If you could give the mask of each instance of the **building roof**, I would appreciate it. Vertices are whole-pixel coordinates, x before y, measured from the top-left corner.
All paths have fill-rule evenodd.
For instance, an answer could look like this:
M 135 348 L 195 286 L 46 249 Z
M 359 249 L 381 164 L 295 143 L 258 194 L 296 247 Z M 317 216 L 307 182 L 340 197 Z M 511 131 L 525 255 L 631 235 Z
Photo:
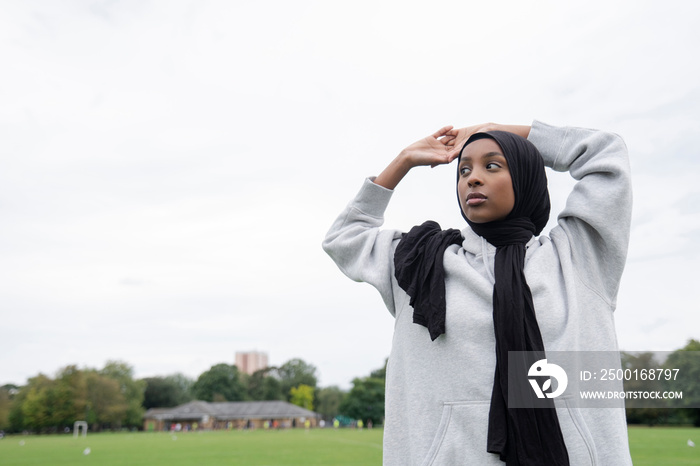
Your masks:
M 259 401 L 237 402 L 215 402 L 193 401 L 173 408 L 151 408 L 143 415 L 146 419 L 169 420 L 185 420 L 202 419 L 206 417 L 222 420 L 247 419 L 276 419 L 285 418 L 316 417 L 317 413 L 283 401 Z

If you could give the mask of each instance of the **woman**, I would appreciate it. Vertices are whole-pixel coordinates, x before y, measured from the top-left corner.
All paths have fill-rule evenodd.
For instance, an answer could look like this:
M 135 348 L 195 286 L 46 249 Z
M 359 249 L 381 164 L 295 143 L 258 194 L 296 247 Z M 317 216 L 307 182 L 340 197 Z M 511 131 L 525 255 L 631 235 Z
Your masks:
M 397 322 L 387 369 L 384 465 L 432 464 L 441 465 L 468 464 L 630 464 L 624 409 L 575 409 L 564 397 L 546 409 L 524 410 L 506 408 L 508 351 L 617 351 L 613 312 L 628 245 L 631 210 L 631 189 L 626 147 L 618 135 L 580 128 L 557 128 L 535 121 L 532 126 L 480 125 L 458 130 L 447 127 L 407 147 L 375 179 L 367 179 L 356 197 L 339 216 L 324 240 L 324 249 L 348 277 L 375 285 Z M 394 189 L 413 167 L 448 164 L 458 157 L 457 192 L 461 211 L 469 226 L 460 231 L 441 231 L 435 222 L 427 222 L 408 233 L 381 229 L 383 214 Z M 550 235 L 539 235 L 550 213 L 544 166 L 570 173 L 577 182 Z

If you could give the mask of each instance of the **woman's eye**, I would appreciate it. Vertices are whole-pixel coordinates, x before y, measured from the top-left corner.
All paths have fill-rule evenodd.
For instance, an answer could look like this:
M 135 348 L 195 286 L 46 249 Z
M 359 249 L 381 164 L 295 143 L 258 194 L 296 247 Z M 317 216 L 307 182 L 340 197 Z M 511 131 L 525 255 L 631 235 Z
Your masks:
M 470 171 L 471 170 L 467 167 L 462 167 L 460 170 L 460 174 L 463 176 L 469 173 Z
M 499 168 L 500 166 L 496 163 L 491 162 L 486 165 L 487 170 L 488 169 Z

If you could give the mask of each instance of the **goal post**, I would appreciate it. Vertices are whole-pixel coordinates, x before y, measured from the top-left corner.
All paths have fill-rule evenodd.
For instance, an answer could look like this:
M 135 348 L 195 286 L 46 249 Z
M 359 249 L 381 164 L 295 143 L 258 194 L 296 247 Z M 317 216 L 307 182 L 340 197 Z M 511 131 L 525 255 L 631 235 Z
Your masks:
M 73 434 L 74 438 L 78 438 L 81 427 L 82 429 L 82 433 L 83 437 L 86 437 L 88 428 L 88 425 L 86 421 L 75 421 L 73 429 Z

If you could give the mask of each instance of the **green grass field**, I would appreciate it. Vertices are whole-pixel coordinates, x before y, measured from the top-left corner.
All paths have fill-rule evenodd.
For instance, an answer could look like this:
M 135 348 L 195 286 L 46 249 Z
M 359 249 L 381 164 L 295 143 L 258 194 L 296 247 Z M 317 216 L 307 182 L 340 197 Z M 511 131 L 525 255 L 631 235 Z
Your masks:
M 313 430 L 205 432 L 172 434 L 156 433 L 89 434 L 87 438 L 75 439 L 69 435 L 37 436 L 8 436 L 0 441 L 0 466 L 26 465 L 163 465 L 167 466 L 192 465 L 243 465 L 247 466 L 278 465 L 381 465 L 382 447 L 382 430 L 378 429 L 360 431 L 347 429 L 318 429 Z M 631 452 L 635 466 L 656 465 L 700 465 L 700 428 L 630 427 L 629 432 Z M 693 448 L 687 445 L 688 438 L 699 445 Z M 90 448 L 90 454 L 84 454 L 86 448 Z
M 75 439 L 69 435 L 39 436 L 11 436 L 0 440 L 0 466 L 16 465 L 121 465 L 138 466 L 163 465 L 167 466 L 222 465 L 380 465 L 382 456 L 382 430 L 318 429 L 309 430 L 297 429 L 274 431 L 221 431 L 180 433 L 88 434 L 87 438 L 80 437 Z M 84 451 L 89 447 L 91 452 L 85 456 Z
M 661 465 L 665 466 L 688 465 L 700 465 L 700 428 L 654 427 L 642 427 L 630 426 L 628 429 L 631 454 L 635 466 Z M 697 446 L 693 447 L 688 446 L 688 440 L 692 440 Z

